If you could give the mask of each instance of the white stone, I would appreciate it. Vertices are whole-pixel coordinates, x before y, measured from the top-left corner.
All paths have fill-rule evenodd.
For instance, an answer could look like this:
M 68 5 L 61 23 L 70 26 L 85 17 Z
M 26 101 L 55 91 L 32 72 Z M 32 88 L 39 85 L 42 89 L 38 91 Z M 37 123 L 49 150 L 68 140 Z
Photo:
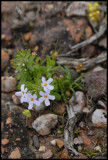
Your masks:
M 93 112 L 92 116 L 92 120 L 93 124 L 99 127 L 105 127 L 107 123 L 107 118 L 105 116 L 107 113 L 105 109 L 97 109 Z
M 35 120 L 32 124 L 32 127 L 41 135 L 46 135 L 50 134 L 52 128 L 56 128 L 55 127 L 58 122 L 58 120 L 57 115 L 53 114 L 45 114 L 43 115 L 42 115 Z
M 54 146 L 56 146 L 56 139 L 53 140 L 49 142 Z
M 72 97 L 69 101 L 71 104 L 73 108 L 74 112 L 79 113 L 79 112 L 83 112 L 83 110 L 86 105 L 86 98 L 83 92 L 79 91 L 78 90 L 75 94 L 76 99 L 75 100 L 75 105 L 74 102 L 74 96 L 72 96 Z

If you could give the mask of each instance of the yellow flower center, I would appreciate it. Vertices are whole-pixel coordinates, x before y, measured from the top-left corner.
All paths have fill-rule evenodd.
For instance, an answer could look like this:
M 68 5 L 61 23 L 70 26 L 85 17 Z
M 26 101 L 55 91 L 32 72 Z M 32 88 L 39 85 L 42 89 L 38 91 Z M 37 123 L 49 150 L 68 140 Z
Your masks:
M 34 98 L 31 98 L 31 101 L 34 101 Z
M 46 95 L 44 95 L 44 98 L 48 98 L 48 96 Z
M 47 87 L 47 83 L 44 83 L 44 86 Z
M 21 93 L 24 95 L 24 92 Z

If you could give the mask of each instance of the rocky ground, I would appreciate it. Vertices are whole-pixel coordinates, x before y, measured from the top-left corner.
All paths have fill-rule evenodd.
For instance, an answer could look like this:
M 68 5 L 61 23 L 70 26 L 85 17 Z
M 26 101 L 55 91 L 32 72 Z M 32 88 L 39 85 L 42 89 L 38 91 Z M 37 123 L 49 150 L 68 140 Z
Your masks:
M 80 156 L 75 156 L 65 147 L 64 136 L 62 132 L 59 132 L 63 126 L 62 121 L 64 121 L 64 128 L 68 118 L 66 111 L 66 103 L 54 102 L 53 107 L 46 108 L 40 112 L 35 110 L 32 111 L 32 118 L 27 118 L 22 114 L 23 110 L 27 108 L 26 104 L 21 104 L 19 98 L 14 95 L 18 82 L 14 76 L 18 73 L 12 68 L 11 59 L 15 58 L 14 52 L 18 49 L 30 49 L 43 59 L 47 55 L 51 56 L 51 51 L 55 49 L 56 43 L 58 38 L 57 50 L 61 47 L 59 55 L 65 54 L 71 51 L 70 45 L 73 46 L 88 39 L 95 34 L 93 27 L 89 22 L 86 16 L 82 16 L 87 5 L 83 6 L 83 11 L 79 16 L 77 10 L 77 17 L 71 6 L 70 10 L 66 10 L 71 4 L 73 2 L 50 2 L 42 2 L 38 1 L 34 2 L 27 1 L 17 2 L 2 2 L 1 12 L 2 14 L 2 26 L 1 39 L 2 41 L 1 54 L 1 108 L 2 112 L 1 117 L 1 158 L 4 159 L 64 159 L 106 159 L 107 155 L 107 133 L 106 129 L 107 121 L 107 95 L 106 90 L 107 82 L 106 84 L 107 76 L 107 64 L 106 59 L 98 62 L 79 72 L 78 69 L 79 66 L 74 67 L 70 66 L 73 75 L 77 77 L 83 72 L 87 73 L 84 78 L 85 87 L 82 91 L 77 89 L 76 94 L 76 102 L 74 105 L 72 94 L 70 97 L 74 112 L 77 114 L 77 122 L 74 129 L 74 147 L 78 152 Z M 102 52 L 106 52 L 107 48 L 107 43 L 106 31 L 101 37 L 92 43 L 77 50 L 71 57 L 76 59 L 87 58 L 92 60 L 97 57 L 102 55 Z M 99 2 L 104 7 L 106 5 L 106 1 Z

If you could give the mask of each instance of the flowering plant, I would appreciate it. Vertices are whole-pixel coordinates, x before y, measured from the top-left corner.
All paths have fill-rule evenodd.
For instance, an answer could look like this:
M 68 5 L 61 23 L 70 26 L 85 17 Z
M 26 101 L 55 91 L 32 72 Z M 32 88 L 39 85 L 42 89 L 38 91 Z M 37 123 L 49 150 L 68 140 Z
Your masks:
M 15 68 L 17 73 L 16 77 L 18 80 L 18 84 L 17 89 L 22 91 L 20 91 L 15 93 L 17 96 L 21 96 L 21 103 L 25 102 L 28 103 L 28 112 L 27 109 L 23 114 L 29 117 L 30 115 L 29 110 L 33 109 L 33 107 L 40 106 L 41 103 L 45 103 L 46 106 L 51 106 L 52 104 L 52 100 L 54 100 L 62 102 L 68 103 L 69 97 L 67 93 L 68 91 L 70 94 L 74 94 L 76 88 L 82 89 L 83 84 L 82 83 L 81 78 L 82 80 L 83 75 L 82 75 L 76 79 L 74 79 L 74 78 L 71 71 L 68 66 L 63 67 L 59 65 L 56 65 L 56 59 L 54 55 L 52 53 L 52 58 L 51 58 L 47 56 L 45 60 L 43 61 L 42 62 L 41 58 L 31 53 L 30 49 L 26 49 L 21 51 L 17 50 L 15 54 L 16 58 L 11 61 L 11 64 L 13 64 L 13 68 Z M 61 72 L 61 74 L 58 74 L 57 70 L 59 69 Z

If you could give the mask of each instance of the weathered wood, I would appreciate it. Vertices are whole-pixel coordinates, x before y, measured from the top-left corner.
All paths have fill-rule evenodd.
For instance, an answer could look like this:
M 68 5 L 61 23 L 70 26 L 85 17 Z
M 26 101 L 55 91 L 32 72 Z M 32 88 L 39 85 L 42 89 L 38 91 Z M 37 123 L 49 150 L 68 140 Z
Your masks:
M 68 115 L 68 120 L 64 130 L 64 137 L 65 147 L 69 149 L 70 151 L 76 155 L 79 155 L 77 151 L 75 150 L 73 146 L 74 144 L 73 140 L 73 136 L 74 132 L 73 133 L 75 125 L 77 121 L 77 118 L 75 114 L 71 105 L 70 103 L 70 105 L 66 105 L 66 107 Z
M 68 55 L 74 54 L 72 53 L 79 49 L 88 45 L 92 43 L 98 39 L 105 33 L 106 29 L 105 25 L 104 28 L 102 25 L 101 30 L 99 28 L 99 33 L 98 31 L 95 35 L 88 39 L 84 41 L 73 46 L 69 45 L 69 46 L 71 50 L 72 51 L 67 52 L 65 55 L 66 56 L 70 56 Z M 64 55 L 60 55 L 60 57 L 63 56 L 64 56 Z M 58 56 L 59 58 L 59 55 Z
M 101 54 L 96 57 L 92 58 L 82 58 L 78 59 L 67 57 L 61 57 L 59 58 L 58 56 L 57 60 L 57 64 L 64 65 L 68 65 L 74 68 L 80 64 L 82 64 L 85 69 L 86 70 L 93 67 L 98 64 L 100 64 L 106 61 L 107 59 L 107 53 L 106 52 L 102 52 Z

